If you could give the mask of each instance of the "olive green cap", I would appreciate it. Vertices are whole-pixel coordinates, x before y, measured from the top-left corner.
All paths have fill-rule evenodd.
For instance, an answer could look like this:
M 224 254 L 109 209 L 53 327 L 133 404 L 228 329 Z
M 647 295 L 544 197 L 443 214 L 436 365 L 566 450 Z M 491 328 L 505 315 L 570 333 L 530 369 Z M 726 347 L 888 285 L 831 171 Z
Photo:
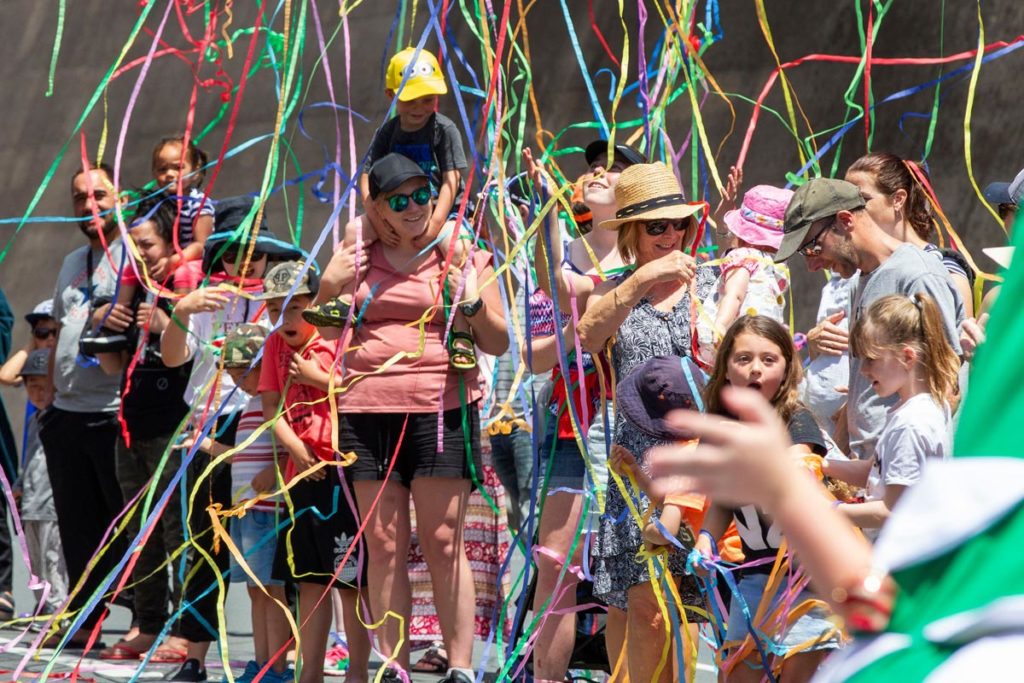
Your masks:
M 793 255 L 807 240 L 808 233 L 813 223 L 824 218 L 836 215 L 839 211 L 863 208 L 866 204 L 857 186 L 844 180 L 817 178 L 811 180 L 796 190 L 786 209 L 783 229 L 784 235 L 779 248 L 774 257 L 775 262 L 783 262 Z

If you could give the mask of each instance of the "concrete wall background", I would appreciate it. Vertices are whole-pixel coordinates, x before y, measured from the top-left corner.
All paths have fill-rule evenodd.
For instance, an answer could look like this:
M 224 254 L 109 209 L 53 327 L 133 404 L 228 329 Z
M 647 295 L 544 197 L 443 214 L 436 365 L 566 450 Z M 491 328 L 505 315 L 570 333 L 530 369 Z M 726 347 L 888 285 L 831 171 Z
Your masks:
M 107 68 L 113 63 L 138 15 L 137 3 L 124 0 L 69 3 L 54 96 L 44 97 L 57 11 L 54 3 L 8 0 L 0 6 L 0 80 L 7 95 L 0 114 L 0 218 L 20 217 Z M 929 167 L 935 189 L 947 214 L 983 268 L 992 268 L 979 248 L 1001 243 L 1001 228 L 983 209 L 968 181 L 964 150 L 964 115 L 968 89 L 965 77 L 945 82 Z M 1020 150 L 1022 98 L 1019 79 L 1024 49 L 981 67 L 971 129 L 974 172 L 979 184 L 1012 177 L 1024 163 Z M 564 18 L 556 0 L 540 0 L 527 15 L 534 82 L 544 127 L 551 131 L 592 119 L 588 95 L 570 47 Z M 397 2 L 362 2 L 351 15 L 351 84 L 346 83 L 344 56 L 340 39 L 329 52 L 335 90 L 342 101 L 350 87 L 352 107 L 370 120 L 354 124 L 354 146 L 362 153 L 385 111 L 380 68 Z M 905 0 L 893 4 L 873 49 L 876 56 L 911 57 L 940 55 L 940 27 L 945 25 L 941 53 L 951 54 L 976 48 L 979 27 L 975 3 Z M 171 56 L 156 60 L 144 82 L 125 139 L 122 172 L 128 185 L 148 181 L 152 145 L 160 136 L 184 129 L 193 79 L 186 65 Z M 783 62 L 811 53 L 859 54 L 854 1 L 777 0 L 767 5 L 769 22 Z M 0 265 L 0 283 L 19 316 L 49 294 L 63 255 L 83 243 L 76 226 L 68 223 L 27 224 Z M 725 91 L 755 98 L 774 65 L 750 0 L 721 0 L 723 39 L 705 54 L 707 67 Z M 814 131 L 840 124 L 844 110 L 842 95 L 855 70 L 849 65 L 807 64 L 787 73 Z M 901 117 L 908 112 L 930 112 L 933 89 L 877 109 L 874 148 L 918 159 L 924 147 L 928 120 Z M 779 122 L 764 111 L 746 165 L 746 187 L 762 182 L 779 184 L 800 165 L 795 143 Z M 263 69 L 250 80 L 232 144 L 270 132 L 276 107 L 272 71 Z M 212 195 L 221 197 L 258 189 L 268 147 L 265 141 L 225 163 Z M 986 42 L 1010 40 L 1024 31 L 1019 0 L 994 0 L 983 4 Z M 939 66 L 874 67 L 871 78 L 876 99 L 939 76 Z M 77 137 L 33 215 L 56 216 L 69 214 L 68 178 L 81 159 Z M 590 26 L 586 1 L 566 0 L 589 71 L 614 67 Z M 137 69 L 115 80 L 107 91 L 108 161 L 112 158 Z M 315 70 L 318 43 L 310 20 L 302 70 L 309 78 L 304 104 L 328 100 L 323 68 Z M 805 328 L 812 317 L 822 276 L 810 277 L 798 262 L 794 264 L 798 327 Z M 753 108 L 734 97 L 736 128 L 717 156 L 723 176 L 737 156 Z M 614 2 L 593 3 L 597 22 L 616 55 L 621 53 L 624 35 Z M 457 41 L 478 74 L 483 69 L 478 41 L 456 6 L 448 18 Z M 299 191 L 294 187 L 267 203 L 271 225 L 284 234 L 294 222 Z M 726 105 L 710 96 L 702 112 L 713 148 L 717 148 L 731 124 Z M 292 124 L 286 134 L 304 172 L 323 165 L 320 143 L 304 138 Z M 331 206 L 315 202 L 307 186 L 303 244 L 309 247 L 329 216 Z M 334 115 L 319 108 L 304 116 L 309 134 L 334 148 Z M 692 119 L 685 96 L 670 108 L 667 129 L 676 146 L 686 137 Z M 866 150 L 862 123 L 845 137 L 839 171 Z M 102 101 L 83 126 L 90 155 L 94 154 L 105 122 Z M 204 126 L 220 106 L 219 93 L 199 91 L 195 125 Z M 633 5 L 626 14 L 631 50 L 631 76 L 635 78 L 639 22 Z M 253 25 L 257 3 L 234 3 L 234 28 Z M 317 0 L 316 5 L 328 34 L 338 26 L 337 3 Z M 247 39 L 242 37 L 224 68 L 236 80 L 241 69 Z M 645 39 L 649 50 L 662 23 L 650 1 Z M 164 38 L 177 48 L 185 45 L 173 11 Z M 127 61 L 145 56 L 152 39 L 144 33 L 129 51 Z M 639 115 L 634 96 L 624 99 L 617 120 L 628 120 Z M 221 147 L 224 123 L 202 143 L 211 155 Z M 585 144 L 594 134 L 576 130 L 565 137 L 567 144 Z M 155 31 L 166 5 L 159 1 L 145 26 Z M 766 103 L 784 112 L 782 93 L 777 84 Z M 14 232 L 12 224 L 0 224 L 0 243 L 6 244 Z M 572 174 L 582 170 L 583 160 L 566 159 L 563 167 Z M 201 16 L 193 13 L 185 21 L 194 31 L 202 25 Z M 26 325 L 18 324 L 15 344 L 27 341 Z M 451 97 L 441 110 L 459 120 Z M 20 401 L 5 392 L 12 415 Z M 419 3 L 420 20 L 414 35 L 420 34 L 425 3 Z M 602 76 L 595 81 L 606 94 L 609 80 Z M 941 69 L 945 73 L 965 63 L 958 61 Z M 341 147 L 347 151 L 351 140 L 345 133 Z M 277 16 L 271 25 L 279 31 L 283 21 Z M 526 136 L 533 141 L 532 119 Z M 214 76 L 208 67 L 199 77 Z M 426 47 L 437 49 L 433 36 Z

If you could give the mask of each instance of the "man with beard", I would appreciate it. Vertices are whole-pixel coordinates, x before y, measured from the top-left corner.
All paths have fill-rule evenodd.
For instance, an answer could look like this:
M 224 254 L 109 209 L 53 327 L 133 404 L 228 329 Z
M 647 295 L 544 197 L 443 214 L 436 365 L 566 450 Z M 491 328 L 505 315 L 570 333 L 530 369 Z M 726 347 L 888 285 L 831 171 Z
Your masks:
M 120 264 L 127 258 L 118 236 L 115 213 L 118 197 L 112 183 L 113 171 L 104 163 L 97 167 L 76 171 L 71 184 L 74 215 L 80 218 L 78 226 L 88 243 L 66 255 L 59 273 L 53 299 L 53 316 L 60 330 L 50 363 L 55 392 L 53 406 L 41 417 L 41 437 L 51 475 L 53 494 L 70 583 L 73 587 L 85 573 L 89 561 L 99 547 L 105 532 L 124 504 L 115 473 L 115 445 L 118 432 L 119 376 L 106 374 L 95 360 L 81 356 L 78 343 L 98 300 L 109 302 L 115 291 Z M 69 612 L 83 608 L 122 553 L 111 547 L 89 572 L 88 579 L 70 602 Z M 71 646 L 84 644 L 103 611 L 106 601 L 100 600 L 67 643 Z
M 796 191 L 787 208 L 784 224 L 784 238 L 774 259 L 780 263 L 796 253 L 802 253 L 811 272 L 827 268 L 847 279 L 860 274 L 852 291 L 851 309 L 848 315 L 850 329 L 872 302 L 884 296 L 898 294 L 911 297 L 920 292 L 928 295 L 936 301 L 942 314 L 946 335 L 955 351 L 961 354 L 958 327 L 965 317 L 963 303 L 942 263 L 919 248 L 888 235 L 874 221 L 865 209 L 865 201 L 856 185 L 842 180 L 819 178 L 811 180 Z M 883 400 L 875 393 L 870 379 L 860 373 L 861 360 L 850 355 L 849 390 L 845 416 L 850 451 L 857 459 L 873 458 L 877 439 L 885 423 L 889 409 L 899 400 L 895 395 Z

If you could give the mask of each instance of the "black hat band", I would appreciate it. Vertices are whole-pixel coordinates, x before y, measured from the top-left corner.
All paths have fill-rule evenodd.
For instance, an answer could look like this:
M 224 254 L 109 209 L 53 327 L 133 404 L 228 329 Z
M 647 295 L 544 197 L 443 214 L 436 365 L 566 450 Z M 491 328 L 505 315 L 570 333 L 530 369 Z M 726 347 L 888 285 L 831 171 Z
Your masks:
M 682 194 L 673 194 L 659 197 L 642 202 L 630 205 L 621 209 L 616 212 L 616 219 L 624 219 L 649 210 L 663 207 L 683 205 L 687 203 Z

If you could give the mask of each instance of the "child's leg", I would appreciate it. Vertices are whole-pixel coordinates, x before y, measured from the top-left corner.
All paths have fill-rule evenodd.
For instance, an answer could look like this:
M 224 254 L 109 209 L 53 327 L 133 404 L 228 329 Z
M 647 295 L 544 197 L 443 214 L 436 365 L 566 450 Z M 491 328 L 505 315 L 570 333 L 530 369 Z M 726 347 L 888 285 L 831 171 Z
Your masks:
M 266 587 L 269 597 L 257 589 L 262 610 L 259 616 L 262 628 L 266 654 L 260 657 L 260 650 L 256 650 L 256 661 L 262 664 L 273 658 L 272 670 L 278 673 L 283 672 L 287 667 L 287 649 L 285 645 L 292 635 L 289 623 L 284 611 L 287 607 L 287 600 L 284 585 L 271 585 Z M 257 631 L 256 618 L 256 602 L 254 601 L 253 615 L 254 641 Z
M 323 664 L 326 652 L 326 645 L 332 618 L 332 603 L 328 600 L 320 601 L 320 597 L 327 588 L 319 584 L 301 582 L 299 586 L 300 655 L 297 662 L 298 683 L 323 683 Z
M 363 682 L 369 680 L 368 663 L 371 648 L 367 630 L 360 620 L 358 611 L 360 607 L 367 608 L 365 588 L 361 590 L 351 589 L 343 589 L 335 592 L 340 595 L 344 625 L 349 654 L 349 665 L 346 676 L 347 683 Z
M 257 586 L 248 586 L 247 590 L 250 600 L 253 633 L 254 653 L 253 659 L 262 666 L 270 657 L 269 644 L 265 618 L 267 610 L 267 598 Z
M 806 683 L 811 680 L 824 659 L 833 650 L 819 650 L 795 655 L 786 659 L 782 671 L 780 683 Z

